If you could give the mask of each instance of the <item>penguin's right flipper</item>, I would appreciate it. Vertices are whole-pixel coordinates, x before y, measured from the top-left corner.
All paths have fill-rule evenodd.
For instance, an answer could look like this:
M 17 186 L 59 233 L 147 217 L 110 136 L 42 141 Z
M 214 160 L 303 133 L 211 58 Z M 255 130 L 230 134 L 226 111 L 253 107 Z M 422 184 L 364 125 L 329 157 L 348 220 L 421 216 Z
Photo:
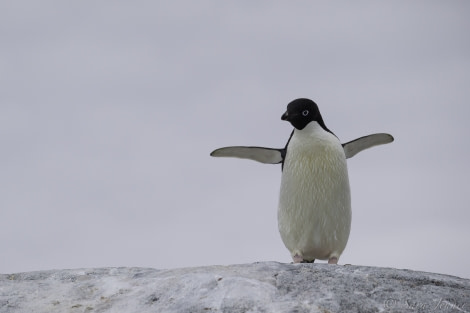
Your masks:
M 277 164 L 282 163 L 285 156 L 285 149 L 280 149 L 260 147 L 246 146 L 233 146 L 229 147 L 225 147 L 214 150 L 210 155 L 214 157 L 231 157 L 254 160 L 261 163 L 270 164 Z

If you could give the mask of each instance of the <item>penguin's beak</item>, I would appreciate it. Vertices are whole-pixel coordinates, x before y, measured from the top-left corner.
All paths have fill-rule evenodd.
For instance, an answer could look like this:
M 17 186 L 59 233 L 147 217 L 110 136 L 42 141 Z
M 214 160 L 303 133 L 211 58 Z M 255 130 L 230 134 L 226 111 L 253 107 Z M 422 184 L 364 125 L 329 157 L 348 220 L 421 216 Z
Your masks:
M 289 120 L 289 115 L 287 111 L 281 116 L 281 120 Z

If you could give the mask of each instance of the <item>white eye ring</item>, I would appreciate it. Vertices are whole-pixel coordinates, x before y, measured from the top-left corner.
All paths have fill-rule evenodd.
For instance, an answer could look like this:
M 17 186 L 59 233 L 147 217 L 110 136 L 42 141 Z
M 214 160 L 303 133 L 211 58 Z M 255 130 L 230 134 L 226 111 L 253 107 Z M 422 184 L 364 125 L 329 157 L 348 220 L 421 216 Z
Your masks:
M 302 110 L 302 115 L 305 116 L 306 116 L 310 113 L 309 112 L 308 110 L 304 110 L 303 112 Z

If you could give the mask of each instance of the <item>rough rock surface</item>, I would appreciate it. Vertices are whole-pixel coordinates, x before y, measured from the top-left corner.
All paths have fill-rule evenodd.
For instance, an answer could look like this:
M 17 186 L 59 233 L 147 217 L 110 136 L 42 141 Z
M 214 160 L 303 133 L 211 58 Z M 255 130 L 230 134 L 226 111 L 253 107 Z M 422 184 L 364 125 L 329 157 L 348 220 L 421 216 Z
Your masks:
M 386 268 L 316 264 L 284 264 L 272 262 L 264 262 L 252 264 L 159 270 L 142 268 L 107 268 L 45 271 L 0 275 L 0 312 L 134 312 L 138 313 L 155 312 L 359 312 L 470 312 L 470 280 L 445 275 Z

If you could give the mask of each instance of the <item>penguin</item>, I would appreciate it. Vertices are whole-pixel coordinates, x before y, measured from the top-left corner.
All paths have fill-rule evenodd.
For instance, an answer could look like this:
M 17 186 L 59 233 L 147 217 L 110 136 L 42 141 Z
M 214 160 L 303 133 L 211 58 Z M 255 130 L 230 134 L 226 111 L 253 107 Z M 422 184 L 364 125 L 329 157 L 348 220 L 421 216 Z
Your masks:
M 250 146 L 232 146 L 214 150 L 210 155 L 214 157 L 232 157 L 248 159 L 267 164 L 282 164 L 282 171 L 278 210 L 278 227 L 283 243 L 290 253 L 294 263 L 313 263 L 316 259 L 327 260 L 329 264 L 337 264 L 339 259 L 347 244 L 351 227 L 351 197 L 346 160 L 371 147 L 393 142 L 394 138 L 389 134 L 381 133 L 365 136 L 343 144 L 333 132 L 327 128 L 317 105 L 314 101 L 306 98 L 300 98 L 290 102 L 281 119 L 290 123 L 294 128 L 285 147 L 281 149 Z

